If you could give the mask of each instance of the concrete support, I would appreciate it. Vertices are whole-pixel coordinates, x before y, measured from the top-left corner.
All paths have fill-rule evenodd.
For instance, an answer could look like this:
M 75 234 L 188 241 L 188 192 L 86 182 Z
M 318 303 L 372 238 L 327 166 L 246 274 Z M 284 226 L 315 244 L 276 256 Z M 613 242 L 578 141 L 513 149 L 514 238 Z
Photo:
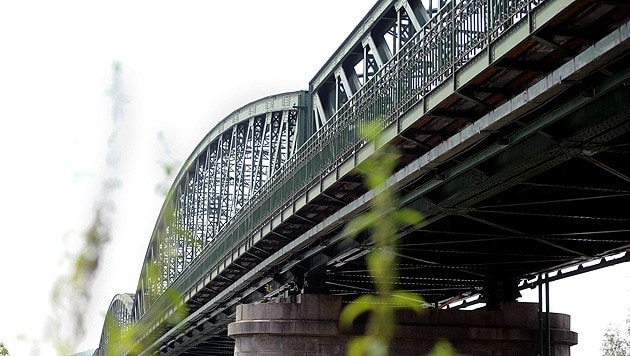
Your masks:
M 423 355 L 430 351 L 437 340 L 448 339 L 460 354 L 482 356 L 529 356 L 538 354 L 538 324 L 537 303 L 501 303 L 498 310 L 476 310 L 472 311 L 450 310 L 430 310 L 418 315 L 409 311 L 401 312 L 398 317 L 397 338 L 393 341 L 390 355 Z M 236 321 L 228 326 L 228 335 L 235 339 L 235 356 L 255 355 L 345 355 L 347 343 L 353 336 L 362 333 L 363 325 L 356 323 L 354 330 L 339 330 L 338 317 L 342 307 L 341 298 L 336 296 L 302 294 L 270 303 L 237 306 Z M 570 331 L 570 315 L 551 313 L 551 354 L 557 356 L 570 356 L 570 346 L 577 344 L 577 333 Z

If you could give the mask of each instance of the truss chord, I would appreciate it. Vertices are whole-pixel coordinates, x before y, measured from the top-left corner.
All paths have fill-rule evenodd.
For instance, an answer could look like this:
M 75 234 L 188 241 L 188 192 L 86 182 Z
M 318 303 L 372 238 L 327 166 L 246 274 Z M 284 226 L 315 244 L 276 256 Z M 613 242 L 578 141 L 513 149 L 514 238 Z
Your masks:
M 569 219 L 590 220 L 612 222 L 630 222 L 630 218 L 599 217 L 597 216 L 575 215 L 552 214 L 548 214 L 527 212 L 517 212 L 497 210 L 480 210 L 476 212 L 483 213 L 488 213 L 504 215 L 517 215 L 522 216 L 545 217 L 558 218 Z
M 620 189 L 607 188 L 595 187 L 573 186 L 569 185 L 549 184 L 545 183 L 523 182 L 517 182 L 516 184 L 520 185 L 524 185 L 536 187 L 555 188 L 577 190 L 594 191 L 598 191 L 618 193 L 626 194 L 630 193 L 630 190 Z
M 437 265 L 441 265 L 440 263 L 426 260 L 407 255 L 391 251 L 385 250 L 382 251 L 384 252 L 392 254 L 393 254 L 399 257 L 404 258 L 415 261 L 422 262 L 428 264 Z M 487 278 L 487 276 L 480 273 L 475 272 L 468 270 L 466 270 L 459 268 L 461 266 L 456 266 L 450 265 L 449 267 L 453 268 L 463 273 L 473 275 L 484 278 Z
M 515 256 L 530 257 L 541 256 L 538 254 L 528 254 L 522 253 L 518 254 L 514 254 L 503 252 L 486 252 L 474 251 L 452 250 L 448 250 L 426 249 L 407 249 L 404 251 L 425 252 L 439 253 L 458 254 L 486 255 L 489 256 Z M 568 258 L 571 256 L 547 255 L 545 256 L 549 257 L 564 258 Z
M 583 158 L 594 165 L 615 176 L 623 180 L 627 183 L 630 183 L 630 177 L 607 165 L 597 160 L 590 156 L 585 156 Z
M 560 199 L 548 200 L 544 200 L 529 202 L 515 203 L 503 204 L 487 205 L 479 206 L 474 208 L 477 212 L 483 209 L 496 208 L 501 208 L 512 207 L 525 206 L 547 204 L 552 204 L 572 202 L 593 200 L 613 198 L 626 197 L 630 196 L 630 193 L 620 193 L 618 194 L 614 194 L 594 196 L 575 198 Z

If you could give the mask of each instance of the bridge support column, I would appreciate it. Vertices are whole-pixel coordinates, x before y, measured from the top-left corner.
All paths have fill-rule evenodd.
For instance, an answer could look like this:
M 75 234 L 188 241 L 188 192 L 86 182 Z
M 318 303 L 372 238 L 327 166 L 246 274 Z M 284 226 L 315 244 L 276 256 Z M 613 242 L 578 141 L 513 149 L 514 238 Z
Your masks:
M 536 303 L 500 303 L 498 310 L 476 310 L 472 311 L 450 310 L 428 310 L 420 315 L 407 311 L 399 314 L 396 340 L 392 344 L 391 355 L 421 355 L 429 352 L 437 340 L 448 339 L 460 354 L 487 356 L 511 355 L 518 356 L 529 356 L 538 354 L 538 309 Z M 228 326 L 228 335 L 235 339 L 235 356 L 260 354 L 269 355 L 345 355 L 347 343 L 353 336 L 362 332 L 363 325 L 355 325 L 355 331 L 343 331 L 338 328 L 338 316 L 342 307 L 341 298 L 335 296 L 302 294 L 270 303 L 243 305 L 237 306 L 236 321 Z M 570 346 L 577 344 L 577 333 L 570 331 L 570 315 L 551 313 L 551 355 L 570 356 Z

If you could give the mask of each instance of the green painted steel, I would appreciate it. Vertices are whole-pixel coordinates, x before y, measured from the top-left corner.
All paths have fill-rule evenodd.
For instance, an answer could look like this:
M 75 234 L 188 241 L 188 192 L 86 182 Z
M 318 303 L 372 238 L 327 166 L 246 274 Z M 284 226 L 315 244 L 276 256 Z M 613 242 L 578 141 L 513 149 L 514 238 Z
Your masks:
M 169 288 L 186 295 L 190 287 L 199 283 L 244 241 L 254 231 L 258 231 L 291 204 L 293 198 L 303 194 L 363 147 L 365 143 L 358 131 L 358 127 L 368 122 L 378 122 L 384 128 L 415 106 L 435 101 L 435 97 L 456 75 L 479 57 L 490 51 L 494 60 L 524 39 L 519 32 L 520 28 L 532 29 L 530 19 L 535 19 L 536 29 L 572 2 L 560 0 L 520 0 L 516 1 L 494 0 L 489 1 L 466 0 L 450 2 L 435 16 L 398 52 L 353 96 L 348 100 L 322 128 L 311 136 L 282 168 L 265 183 L 254 197 L 247 202 L 237 216 L 219 232 L 212 244 L 208 245 L 182 275 L 175 280 Z M 162 298 L 157 300 L 147 311 L 147 316 L 153 320 L 171 308 L 170 303 Z
M 171 314 L 226 267 L 231 261 L 253 246 L 256 238 L 263 238 L 275 221 L 282 221 L 284 210 L 294 212 L 297 197 L 306 196 L 312 188 L 320 191 L 332 173 L 338 174 L 340 166 L 352 162 L 352 169 L 372 151 L 358 132 L 360 127 L 369 122 L 376 122 L 385 130 L 388 138 L 395 136 L 442 102 L 528 38 L 575 1 L 571 0 L 453 0 L 448 2 L 365 83 L 339 108 L 320 130 L 313 132 L 310 122 L 312 93 L 298 92 L 298 103 L 290 109 L 298 112 L 300 128 L 295 138 L 300 148 L 287 157 L 259 187 L 252 189 L 253 195 L 230 214 L 219 216 L 224 220 L 201 247 L 192 246 L 189 255 L 167 256 L 167 262 L 158 259 L 159 241 L 165 241 L 167 235 L 183 246 L 188 237 L 181 226 L 198 226 L 200 221 L 178 221 L 177 209 L 184 208 L 192 211 L 203 202 L 200 193 L 207 193 L 205 186 L 200 190 L 194 186 L 198 180 L 199 157 L 208 153 L 206 146 L 213 144 L 216 150 L 234 151 L 232 142 L 237 139 L 236 125 L 241 118 L 213 130 L 197 148 L 179 175 L 162 210 L 162 214 L 173 214 L 172 222 L 161 215 L 151 240 L 134 303 L 143 303 L 141 310 L 136 309 L 133 322 L 141 321 L 151 326 L 136 340 L 141 342 Z M 449 176 L 463 175 L 472 166 L 505 149 L 495 145 L 450 172 Z M 215 185 L 216 196 L 231 193 L 229 185 L 230 174 L 241 174 L 239 180 L 245 179 L 246 174 L 228 170 Z M 513 136 L 514 142 L 521 140 L 547 121 L 561 117 L 564 113 L 553 113 Z M 165 262 L 161 269 L 175 268 L 166 272 L 167 278 L 155 284 L 147 261 Z M 444 182 L 431 181 L 407 196 L 407 203 Z M 225 161 L 212 162 L 205 155 L 205 169 L 212 164 L 244 166 L 235 160 L 243 159 L 225 154 Z M 182 295 L 175 306 L 167 295 Z M 233 138 L 225 137 L 226 146 L 220 146 L 224 135 L 229 129 Z M 277 140 L 269 136 L 269 153 Z M 581 103 L 568 102 L 572 110 Z
M 489 45 L 489 40 L 509 31 L 508 20 L 512 20 L 514 26 L 544 1 L 522 1 L 510 8 L 511 12 L 500 16 L 496 9 L 502 9 L 504 1 L 461 1 L 453 8 L 435 17 L 426 25 L 424 35 L 418 35 L 405 47 L 370 81 L 345 104 L 325 126 L 311 137 L 277 174 L 272 177 L 248 203 L 241 214 L 224 230 L 216 243 L 201 256 L 204 261 L 203 267 L 209 267 L 229 252 L 248 233 L 259 229 L 290 202 L 293 197 L 302 193 L 332 171 L 364 145 L 365 141 L 360 137 L 357 128 L 368 122 L 379 121 L 384 128 L 401 114 L 417 104 L 460 68 Z M 207 268 L 194 268 L 198 270 L 178 281 L 177 285 L 184 286 L 202 276 Z M 457 41 L 453 41 L 454 33 L 475 32 L 474 36 L 456 35 Z M 485 18 L 490 18 L 494 26 L 487 28 Z M 426 63 L 439 63 L 431 67 Z M 459 20 L 448 21 L 454 17 Z

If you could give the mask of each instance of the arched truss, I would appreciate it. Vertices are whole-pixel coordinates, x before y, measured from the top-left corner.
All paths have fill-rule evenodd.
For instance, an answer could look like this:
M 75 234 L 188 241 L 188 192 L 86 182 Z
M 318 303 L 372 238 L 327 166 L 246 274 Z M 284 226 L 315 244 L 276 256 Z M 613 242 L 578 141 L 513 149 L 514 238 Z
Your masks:
M 113 347 L 119 343 L 125 333 L 129 331 L 133 324 L 132 311 L 134 300 L 134 294 L 117 294 L 113 299 L 107 311 L 97 352 L 98 356 L 117 354 Z
M 164 292 L 195 260 L 202 251 L 212 245 L 217 235 L 239 211 L 253 194 L 270 178 L 293 153 L 300 142 L 300 112 L 305 112 L 306 93 L 301 91 L 268 97 L 249 104 L 234 112 L 218 124 L 201 142 L 183 166 L 170 190 L 163 206 L 146 253 L 136 294 L 136 302 L 134 306 L 134 316 L 137 321 Z

